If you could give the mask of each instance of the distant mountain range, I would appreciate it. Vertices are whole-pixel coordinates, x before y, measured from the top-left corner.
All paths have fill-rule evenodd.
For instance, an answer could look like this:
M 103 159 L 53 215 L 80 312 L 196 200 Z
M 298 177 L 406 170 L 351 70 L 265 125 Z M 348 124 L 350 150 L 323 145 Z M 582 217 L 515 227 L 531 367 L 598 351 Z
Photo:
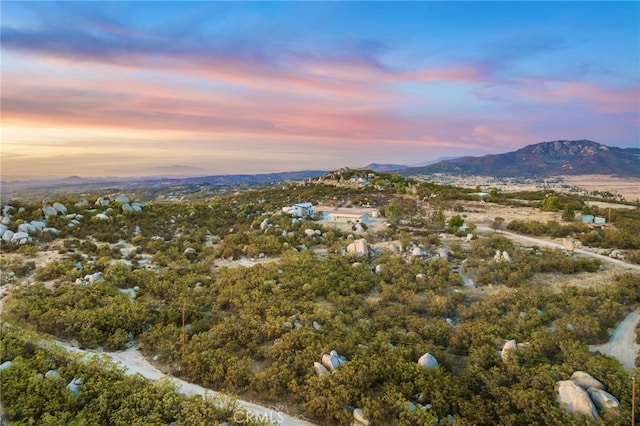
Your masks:
M 115 177 L 83 178 L 76 176 L 53 180 L 44 180 L 40 179 L 34 180 L 8 181 L 1 182 L 4 194 L 11 196 L 19 195 L 20 191 L 49 188 L 54 189 L 67 188 L 74 191 L 89 191 L 109 188 L 115 190 L 129 190 L 141 188 L 147 188 L 168 187 L 184 185 L 203 185 L 226 186 L 246 184 L 259 184 L 291 180 L 296 181 L 325 175 L 328 171 L 307 170 L 303 171 L 281 172 L 262 174 L 217 175 L 200 177 L 184 177 L 180 178 L 170 177 Z
M 447 160 L 451 160 L 460 157 L 441 157 L 435 160 L 424 162 L 419 163 L 411 165 L 391 164 L 372 163 L 365 166 L 360 169 L 364 169 L 371 170 L 377 172 L 393 172 L 404 169 L 410 168 L 423 167 L 432 164 Z
M 427 166 L 406 168 L 395 172 L 405 176 L 410 176 L 439 173 L 463 175 L 479 175 L 499 177 L 532 177 L 541 176 L 598 174 L 624 176 L 640 176 L 640 148 L 623 148 L 611 147 L 595 142 L 587 140 L 559 140 L 529 145 L 516 151 L 500 154 L 477 157 L 462 157 L 450 160 L 441 161 Z
M 640 149 L 611 147 L 588 140 L 569 141 L 559 140 L 530 145 L 513 152 L 479 157 L 453 157 L 443 158 L 431 163 L 422 163 L 412 167 L 396 164 L 373 163 L 361 168 L 382 172 L 391 172 L 406 176 L 427 175 L 437 173 L 443 173 L 459 175 L 479 175 L 499 177 L 526 177 L 597 174 L 640 177 Z M 118 177 L 84 178 L 76 176 L 56 180 L 2 181 L 2 187 L 4 196 L 16 196 L 22 194 L 27 190 L 59 190 L 64 188 L 75 191 L 86 191 L 102 189 L 122 190 L 144 188 L 170 187 L 184 185 L 197 185 L 228 186 L 250 184 L 273 184 L 283 181 L 297 181 L 325 175 L 329 171 L 317 170 L 255 174 L 218 175 L 199 177 Z M 185 166 L 176 166 L 161 172 L 185 172 Z M 196 169 L 189 169 L 188 173 L 195 173 Z

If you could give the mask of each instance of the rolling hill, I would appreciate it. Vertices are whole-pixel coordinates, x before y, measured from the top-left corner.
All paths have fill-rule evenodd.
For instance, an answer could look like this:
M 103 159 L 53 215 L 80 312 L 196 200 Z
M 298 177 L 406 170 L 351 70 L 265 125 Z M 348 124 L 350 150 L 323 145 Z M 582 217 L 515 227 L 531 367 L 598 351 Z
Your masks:
M 500 177 L 518 176 L 522 177 L 599 174 L 623 176 L 640 176 L 640 149 L 611 147 L 595 142 L 587 140 L 559 140 L 529 145 L 516 151 L 500 154 L 477 157 L 461 157 L 456 159 L 443 161 L 423 167 L 414 167 L 401 170 L 396 172 L 404 176 L 413 176 L 423 174 L 443 173 L 463 175 L 480 175 Z

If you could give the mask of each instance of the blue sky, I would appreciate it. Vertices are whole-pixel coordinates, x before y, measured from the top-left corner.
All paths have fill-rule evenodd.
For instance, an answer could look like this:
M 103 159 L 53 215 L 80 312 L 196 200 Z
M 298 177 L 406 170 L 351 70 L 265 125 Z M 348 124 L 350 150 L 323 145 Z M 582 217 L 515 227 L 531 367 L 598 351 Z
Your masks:
M 77 2 L 2 2 L 2 176 L 143 175 L 157 172 L 158 168 L 184 164 L 199 174 L 243 173 L 362 166 L 371 162 L 411 164 L 451 155 L 480 155 L 510 151 L 532 143 L 560 139 L 591 139 L 611 146 L 638 147 L 640 108 L 640 2 Z

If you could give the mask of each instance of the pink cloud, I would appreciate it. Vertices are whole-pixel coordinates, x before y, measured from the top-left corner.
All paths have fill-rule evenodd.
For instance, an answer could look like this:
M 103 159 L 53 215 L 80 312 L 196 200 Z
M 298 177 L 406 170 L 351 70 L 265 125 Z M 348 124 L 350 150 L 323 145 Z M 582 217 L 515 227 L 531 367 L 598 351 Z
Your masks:
M 485 75 L 481 68 L 460 65 L 410 71 L 390 70 L 374 62 L 333 58 L 296 58 L 296 65 L 287 67 L 257 61 L 246 63 L 233 58 L 178 57 L 171 61 L 167 58 L 135 55 L 125 60 L 120 57 L 117 63 L 71 62 L 67 59 L 30 58 L 29 67 L 3 72 L 3 125 L 56 126 L 147 132 L 150 143 L 168 132 L 178 140 L 207 139 L 212 143 L 224 139 L 256 143 L 265 139 L 294 142 L 331 144 L 337 147 L 345 143 L 367 149 L 371 146 L 434 147 L 456 148 L 462 153 L 467 150 L 490 151 L 498 147 L 511 148 L 538 141 L 538 135 L 547 135 L 536 128 L 520 100 L 556 105 L 581 100 L 597 111 L 637 111 L 635 92 L 580 83 L 557 82 L 532 79 L 498 87 L 499 95 L 509 108 L 498 118 L 494 110 L 479 112 L 465 106 L 447 105 L 456 113 L 439 114 L 439 109 L 430 109 L 446 99 L 416 97 L 395 87 L 395 83 L 434 82 L 465 83 L 482 83 Z M 546 118 L 555 132 L 559 129 L 550 117 Z M 39 72 L 40 64 L 47 69 L 47 73 Z
M 471 66 L 454 66 L 446 68 L 436 68 L 406 73 L 400 77 L 410 81 L 422 81 L 427 82 L 444 81 L 448 81 L 466 83 L 477 83 L 482 81 L 484 77 L 483 71 L 479 68 Z
M 563 82 L 551 85 L 551 93 L 556 96 L 583 100 L 593 105 L 595 110 L 603 112 L 621 112 L 638 111 L 640 95 L 640 86 L 624 88 L 609 88 L 586 83 L 576 82 Z
M 640 94 L 640 86 L 624 87 L 607 87 L 590 83 L 562 81 L 534 80 L 520 80 L 521 86 L 514 89 L 515 95 L 539 102 L 554 104 L 569 103 L 575 101 L 581 102 L 587 107 L 597 112 L 606 113 L 613 113 L 638 111 L 638 101 Z

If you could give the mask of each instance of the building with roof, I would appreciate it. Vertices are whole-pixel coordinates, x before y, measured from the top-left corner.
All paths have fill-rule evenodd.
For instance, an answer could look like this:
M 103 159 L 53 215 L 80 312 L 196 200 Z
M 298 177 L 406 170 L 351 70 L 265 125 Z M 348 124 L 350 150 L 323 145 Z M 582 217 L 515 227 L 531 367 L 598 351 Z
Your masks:
M 303 202 L 305 203 L 300 203 L 294 204 L 292 213 L 294 216 L 303 218 L 308 217 L 313 217 L 314 215 L 314 209 L 312 203 L 308 202 Z

